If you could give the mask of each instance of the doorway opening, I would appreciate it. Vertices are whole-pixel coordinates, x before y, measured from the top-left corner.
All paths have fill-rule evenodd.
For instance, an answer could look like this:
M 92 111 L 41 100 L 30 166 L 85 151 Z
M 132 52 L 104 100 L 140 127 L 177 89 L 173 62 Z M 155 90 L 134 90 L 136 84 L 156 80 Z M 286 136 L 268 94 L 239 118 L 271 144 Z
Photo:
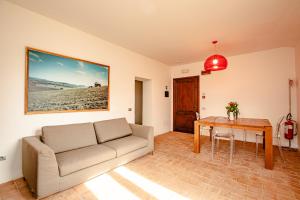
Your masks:
M 135 77 L 135 124 L 144 125 L 152 125 L 152 81 L 149 79 L 142 78 L 138 77 Z
M 137 124 L 142 125 L 143 119 L 143 82 L 138 80 L 135 80 L 135 124 Z

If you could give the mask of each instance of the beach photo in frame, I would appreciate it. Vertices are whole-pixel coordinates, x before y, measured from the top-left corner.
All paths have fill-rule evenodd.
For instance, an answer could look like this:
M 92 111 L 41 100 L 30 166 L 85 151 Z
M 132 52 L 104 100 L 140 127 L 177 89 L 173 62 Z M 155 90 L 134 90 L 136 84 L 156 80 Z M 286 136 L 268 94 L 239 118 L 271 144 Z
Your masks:
M 109 110 L 109 82 L 110 66 L 71 57 L 32 48 L 26 47 L 26 65 L 25 88 L 25 114 L 40 114 L 47 113 L 70 112 L 97 111 Z

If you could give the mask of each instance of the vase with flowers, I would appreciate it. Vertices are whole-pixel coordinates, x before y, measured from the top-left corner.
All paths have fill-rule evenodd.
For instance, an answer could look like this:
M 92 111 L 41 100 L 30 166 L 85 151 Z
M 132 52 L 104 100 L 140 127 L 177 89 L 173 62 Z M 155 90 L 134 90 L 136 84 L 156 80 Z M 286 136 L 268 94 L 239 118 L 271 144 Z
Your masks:
M 229 102 L 227 106 L 226 105 L 227 115 L 229 120 L 235 120 L 237 119 L 240 112 L 239 113 L 238 103 L 236 102 Z

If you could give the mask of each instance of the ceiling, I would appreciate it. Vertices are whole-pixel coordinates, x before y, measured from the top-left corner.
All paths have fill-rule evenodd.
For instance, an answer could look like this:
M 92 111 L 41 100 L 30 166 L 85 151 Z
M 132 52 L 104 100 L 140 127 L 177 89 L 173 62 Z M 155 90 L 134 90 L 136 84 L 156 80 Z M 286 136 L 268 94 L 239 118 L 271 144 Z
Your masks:
M 214 53 L 214 48 L 210 42 L 215 39 L 219 40 L 218 52 L 226 56 L 230 56 L 244 53 L 285 46 L 293 46 L 300 38 L 300 0 L 83 0 L 8 0 L 23 7 L 94 35 L 98 37 L 169 65 L 175 65 L 194 62 L 205 59 L 209 54 Z

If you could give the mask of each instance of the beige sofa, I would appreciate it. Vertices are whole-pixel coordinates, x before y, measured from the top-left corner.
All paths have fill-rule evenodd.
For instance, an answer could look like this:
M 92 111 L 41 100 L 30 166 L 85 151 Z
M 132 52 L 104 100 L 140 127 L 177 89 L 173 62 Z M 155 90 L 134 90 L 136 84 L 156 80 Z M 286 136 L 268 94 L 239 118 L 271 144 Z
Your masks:
M 42 198 L 71 187 L 110 170 L 118 166 L 126 163 L 154 151 L 153 127 L 128 124 L 125 118 L 121 118 L 91 123 L 74 124 L 55 126 L 47 126 L 42 128 L 42 136 L 36 137 L 35 136 L 23 138 L 22 147 L 22 163 L 23 175 L 35 197 Z

